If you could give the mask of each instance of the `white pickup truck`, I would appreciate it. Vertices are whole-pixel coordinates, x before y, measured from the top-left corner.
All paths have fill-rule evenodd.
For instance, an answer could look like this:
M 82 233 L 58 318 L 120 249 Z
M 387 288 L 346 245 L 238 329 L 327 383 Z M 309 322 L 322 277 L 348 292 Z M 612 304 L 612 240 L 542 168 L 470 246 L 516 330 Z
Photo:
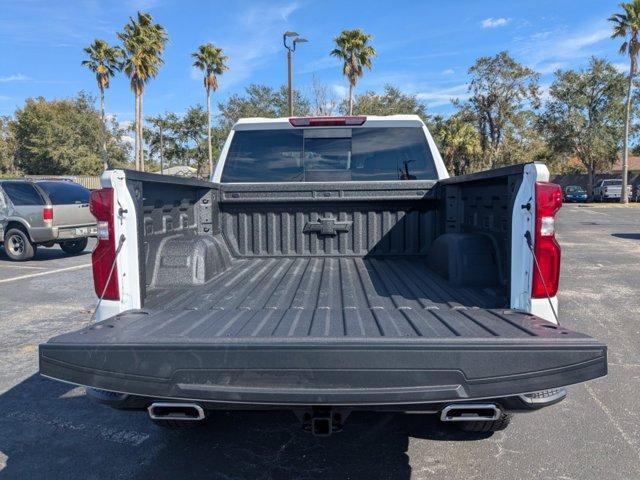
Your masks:
M 100 227 L 93 259 L 95 290 L 100 299 L 96 322 L 79 331 L 58 336 L 40 346 L 40 372 L 47 377 L 86 386 L 90 397 L 120 409 L 146 409 L 154 422 L 171 427 L 199 424 L 215 409 L 291 409 L 315 435 L 328 435 L 340 429 L 353 410 L 413 411 L 434 414 L 467 430 L 493 431 L 505 428 L 512 413 L 536 410 L 564 399 L 565 386 L 607 375 L 606 345 L 561 326 L 556 319 L 561 250 L 555 238 L 555 216 L 563 201 L 560 187 L 550 183 L 546 166 L 531 162 L 450 179 L 429 131 L 417 116 L 402 115 L 386 117 L 349 117 L 242 119 L 228 137 L 211 182 L 113 169 L 102 176 L 102 189 L 92 193 L 91 207 Z
M 622 189 L 622 179 L 602 179 L 594 186 L 593 193 L 593 198 L 595 201 L 604 202 L 610 200 L 620 200 Z M 632 185 L 627 185 L 627 193 L 629 199 L 632 193 Z

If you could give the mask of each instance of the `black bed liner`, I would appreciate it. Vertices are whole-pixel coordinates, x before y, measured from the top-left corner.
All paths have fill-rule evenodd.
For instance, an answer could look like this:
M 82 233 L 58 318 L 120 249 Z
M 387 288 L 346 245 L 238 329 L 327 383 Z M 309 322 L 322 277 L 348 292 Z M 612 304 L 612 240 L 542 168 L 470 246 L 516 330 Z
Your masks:
M 83 385 L 146 396 L 233 403 L 291 405 L 299 404 L 359 405 L 423 403 L 506 396 L 571 384 L 606 375 L 606 347 L 589 337 L 549 323 L 534 316 L 499 307 L 506 302 L 494 288 L 456 288 L 428 270 L 423 261 L 413 258 L 284 258 L 237 259 L 230 268 L 206 284 L 180 289 L 157 289 L 149 296 L 144 311 L 127 312 L 79 331 L 57 337 L 40 346 L 40 371 L 45 375 Z
M 417 321 L 411 322 L 413 313 L 442 316 L 442 335 L 455 335 L 456 326 L 464 315 L 464 307 L 498 308 L 508 303 L 497 288 L 480 288 L 453 286 L 429 269 L 423 259 L 407 257 L 361 258 L 308 257 L 235 259 L 230 268 L 203 285 L 178 288 L 157 289 L 148 296 L 145 308 L 156 312 L 150 322 L 160 324 L 172 318 L 177 310 L 216 311 L 215 315 L 203 322 L 199 327 L 190 326 L 189 335 L 198 338 L 214 336 L 250 336 L 317 335 L 350 336 L 358 333 L 349 327 L 349 319 L 357 315 L 366 317 L 363 322 L 372 324 L 373 328 L 359 334 L 365 335 L 378 335 L 423 336 Z M 289 332 L 282 318 L 293 312 L 307 319 L 307 332 L 302 328 Z M 481 336 L 491 333 L 471 323 L 467 329 Z M 383 318 L 394 324 L 394 328 L 386 329 L 376 317 Z M 260 309 L 268 312 L 274 321 L 264 323 Z M 176 328 L 167 324 L 166 329 Z

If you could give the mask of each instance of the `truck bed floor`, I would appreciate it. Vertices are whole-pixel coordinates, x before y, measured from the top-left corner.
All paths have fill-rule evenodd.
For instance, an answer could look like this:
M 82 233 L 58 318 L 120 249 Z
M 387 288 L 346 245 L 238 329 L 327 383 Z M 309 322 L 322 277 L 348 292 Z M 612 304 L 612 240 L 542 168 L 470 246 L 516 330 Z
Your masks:
M 494 336 L 512 330 L 523 332 L 508 322 L 500 321 L 500 313 L 487 313 L 479 310 L 504 307 L 506 302 L 497 289 L 454 287 L 428 269 L 425 263 L 414 258 L 271 258 L 239 260 L 232 267 L 204 285 L 182 289 L 154 290 L 144 308 L 152 314 L 139 320 L 148 335 L 157 338 L 165 335 L 196 338 L 219 337 L 313 337 L 370 336 L 403 337 Z

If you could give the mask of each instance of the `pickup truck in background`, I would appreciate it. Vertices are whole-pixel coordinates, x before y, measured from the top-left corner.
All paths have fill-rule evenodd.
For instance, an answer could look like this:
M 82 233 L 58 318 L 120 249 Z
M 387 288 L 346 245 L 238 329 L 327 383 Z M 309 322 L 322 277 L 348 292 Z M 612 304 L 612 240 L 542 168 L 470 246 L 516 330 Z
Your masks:
M 606 345 L 557 323 L 560 249 L 555 237 L 555 216 L 562 203 L 562 188 L 550 183 L 546 166 L 531 162 L 450 179 L 430 133 L 418 116 L 399 115 L 387 117 L 330 117 L 239 120 L 228 137 L 211 182 L 121 170 L 104 172 L 101 189 L 92 193 L 91 208 L 98 221 L 98 244 L 92 255 L 95 290 L 100 299 L 96 323 L 40 344 L 40 371 L 44 376 L 86 386 L 89 397 L 119 409 L 146 409 L 154 422 L 171 428 L 201 423 L 216 409 L 291 409 L 306 429 L 319 436 L 338 431 L 354 409 L 429 413 L 470 431 L 492 431 L 505 428 L 512 413 L 533 411 L 556 403 L 566 396 L 565 386 L 603 376 L 607 373 Z
M 595 201 L 604 202 L 608 200 L 620 200 L 622 189 L 622 179 L 603 179 L 596 184 L 593 191 L 593 198 Z M 631 185 L 627 186 L 628 197 L 631 197 L 632 191 Z

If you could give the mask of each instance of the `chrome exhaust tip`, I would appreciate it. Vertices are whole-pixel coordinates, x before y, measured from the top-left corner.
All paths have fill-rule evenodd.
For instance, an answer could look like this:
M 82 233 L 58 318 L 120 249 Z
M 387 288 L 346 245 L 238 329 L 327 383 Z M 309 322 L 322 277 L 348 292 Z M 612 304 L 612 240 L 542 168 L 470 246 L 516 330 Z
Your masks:
M 501 409 L 496 404 L 450 404 L 443 409 L 440 416 L 440 420 L 444 422 L 469 421 L 493 421 L 497 420 L 501 417 L 502 413 Z
M 205 413 L 202 407 L 196 404 L 188 403 L 175 403 L 157 402 L 150 405 L 147 410 L 150 418 L 153 420 L 170 420 L 193 421 L 200 421 L 205 419 Z

